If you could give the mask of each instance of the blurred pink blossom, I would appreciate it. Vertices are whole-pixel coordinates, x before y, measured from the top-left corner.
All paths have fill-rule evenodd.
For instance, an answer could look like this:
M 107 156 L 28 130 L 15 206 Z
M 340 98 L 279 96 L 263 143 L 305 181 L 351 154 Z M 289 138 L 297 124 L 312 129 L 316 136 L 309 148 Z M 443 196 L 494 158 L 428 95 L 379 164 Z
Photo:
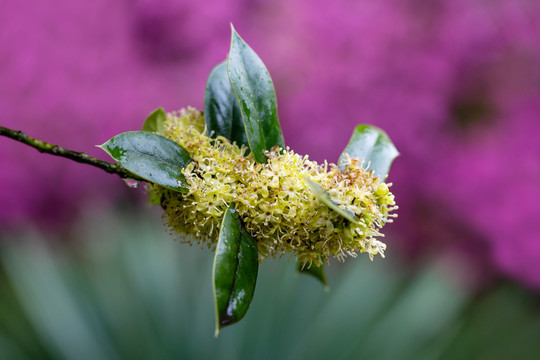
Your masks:
M 536 138 L 540 125 L 540 24 L 534 18 L 540 11 L 540 2 L 504 0 L 489 2 L 470 0 L 441 0 L 430 2 L 356 2 L 337 1 L 325 5 L 325 11 L 316 11 L 324 5 L 314 6 L 307 20 L 310 31 L 304 42 L 308 45 L 310 78 L 304 81 L 305 88 L 281 102 L 281 116 L 285 119 L 286 137 L 297 151 L 308 153 L 317 159 L 336 159 L 347 140 L 354 125 L 359 122 L 373 123 L 386 130 L 401 152 L 390 175 L 400 208 L 400 217 L 394 226 L 396 237 L 413 254 L 423 254 L 430 249 L 452 249 L 464 252 L 477 264 L 476 271 L 483 273 L 492 266 L 533 286 L 540 288 L 540 226 L 540 207 L 536 199 L 540 198 L 540 142 Z
M 1 125 L 24 131 L 31 136 L 105 159 L 104 153 L 95 147 L 118 133 L 139 128 L 147 115 L 160 105 L 172 111 L 189 104 L 201 107 L 206 77 L 210 69 L 226 55 L 229 36 L 229 21 L 240 14 L 240 9 L 229 0 L 210 0 L 203 8 L 195 1 L 103 1 L 75 2 L 66 0 L 53 2 L 7 0 L 0 3 L 0 103 Z M 30 221 L 46 227 L 56 227 L 77 215 L 92 202 L 96 205 L 116 201 L 127 192 L 119 179 L 87 166 L 46 155 L 2 137 L 0 141 L 0 184 L 2 188 L 0 215 L 0 227 L 15 229 Z M 209 26 L 201 26 L 202 18 L 208 21 Z
M 161 0 L 72 2 L 65 0 L 50 4 L 37 1 L 25 2 L 10 0 L 0 3 L 0 124 L 26 131 L 31 135 L 106 159 L 94 146 L 123 131 L 137 129 L 148 113 L 160 105 L 169 110 L 188 105 L 202 107 L 204 84 L 211 68 L 227 56 L 230 21 L 268 65 L 277 89 L 280 116 L 287 144 L 300 153 L 308 153 L 314 159 L 336 161 L 356 123 L 371 123 L 386 130 L 401 152 L 390 173 L 400 208 L 392 239 L 402 248 L 390 247 L 389 256 L 402 250 L 419 255 L 429 251 L 456 250 L 472 259 L 479 274 L 493 268 L 532 286 L 540 288 L 540 204 L 540 142 L 535 137 L 540 128 L 540 21 L 540 2 L 533 0 L 433 0 L 326 1 L 318 0 L 213 0 L 208 2 Z M 30 220 L 43 223 L 66 221 L 90 202 L 117 201 L 129 191 L 120 180 L 86 166 L 48 157 L 7 139 L 0 139 L 1 228 L 22 226 Z

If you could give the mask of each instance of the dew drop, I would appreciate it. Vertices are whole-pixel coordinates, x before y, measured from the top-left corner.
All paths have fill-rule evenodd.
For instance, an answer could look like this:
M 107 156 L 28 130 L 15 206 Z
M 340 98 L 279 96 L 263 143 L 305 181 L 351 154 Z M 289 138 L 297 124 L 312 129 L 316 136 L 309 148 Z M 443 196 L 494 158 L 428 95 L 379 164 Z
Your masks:
M 127 179 L 123 179 L 126 185 L 130 188 L 136 189 L 140 185 L 140 181 L 134 180 L 135 179 L 125 178 Z

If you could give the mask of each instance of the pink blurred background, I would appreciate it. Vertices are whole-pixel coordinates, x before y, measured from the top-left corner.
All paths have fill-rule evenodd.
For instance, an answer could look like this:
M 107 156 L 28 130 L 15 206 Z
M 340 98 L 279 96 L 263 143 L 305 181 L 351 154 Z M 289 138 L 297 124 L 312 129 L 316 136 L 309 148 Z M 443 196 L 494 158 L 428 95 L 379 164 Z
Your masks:
M 389 227 L 389 257 L 405 255 L 419 259 L 432 253 L 463 258 L 467 275 L 472 282 L 505 275 L 533 288 L 540 289 L 540 180 L 540 64 L 540 2 L 533 0 L 459 0 L 407 1 L 235 0 L 138 0 L 77 2 L 60 0 L 54 2 L 3 0 L 0 5 L 0 125 L 107 160 L 96 146 L 120 132 L 139 129 L 147 115 L 159 105 L 170 111 L 190 105 L 202 108 L 205 82 L 210 70 L 227 56 L 231 22 L 267 65 L 276 86 L 281 121 L 287 145 L 300 153 L 310 154 L 311 159 L 336 161 L 356 124 L 369 123 L 385 129 L 401 152 L 389 176 L 400 207 L 398 221 Z M 13 232 L 32 225 L 49 232 L 59 232 L 91 208 L 98 212 L 120 201 L 141 198 L 115 177 L 84 165 L 46 155 L 6 138 L 0 138 L 0 229 Z

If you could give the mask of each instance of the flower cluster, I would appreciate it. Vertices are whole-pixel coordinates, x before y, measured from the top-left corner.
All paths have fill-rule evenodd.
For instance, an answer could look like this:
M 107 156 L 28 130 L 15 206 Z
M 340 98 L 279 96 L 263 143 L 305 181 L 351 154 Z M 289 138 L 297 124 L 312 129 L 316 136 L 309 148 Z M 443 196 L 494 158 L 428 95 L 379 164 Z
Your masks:
M 312 264 L 320 265 L 332 256 L 342 260 L 348 256 L 355 256 L 359 252 L 367 252 L 371 258 L 376 254 L 383 255 L 386 245 L 375 238 L 383 236 L 378 230 L 395 217 L 392 211 L 396 209 L 394 198 L 387 185 L 364 168 L 358 159 L 348 159 L 341 168 L 334 164 L 319 164 L 295 153 L 289 149 L 274 148 L 264 154 L 269 158 L 266 164 L 257 163 L 244 146 L 240 147 L 221 136 L 216 139 L 209 138 L 205 132 L 203 113 L 191 108 L 168 114 L 163 135 L 177 142 L 191 153 L 193 160 L 183 171 L 189 187 L 189 193 L 185 194 L 154 185 L 150 189 L 151 199 L 158 199 L 165 211 L 164 215 L 169 226 L 175 233 L 183 234 L 187 241 L 194 241 L 211 247 L 216 243 L 223 213 L 233 202 L 247 230 L 257 241 L 260 258 L 273 257 L 289 253 L 296 255 L 301 263 L 308 266 Z M 318 200 L 305 179 L 315 182 L 325 189 L 336 204 L 357 217 L 357 223 L 347 220 Z

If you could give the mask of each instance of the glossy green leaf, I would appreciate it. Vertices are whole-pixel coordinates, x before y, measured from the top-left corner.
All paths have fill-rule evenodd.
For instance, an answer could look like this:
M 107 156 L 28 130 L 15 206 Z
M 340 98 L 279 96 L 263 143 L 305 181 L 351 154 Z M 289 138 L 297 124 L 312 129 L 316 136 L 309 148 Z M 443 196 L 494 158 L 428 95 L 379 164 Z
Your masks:
M 267 159 L 263 152 L 277 145 L 284 148 L 284 141 L 277 114 L 277 104 L 275 90 L 269 73 L 262 61 L 257 55 L 241 38 L 232 27 L 231 46 L 227 61 L 229 79 L 240 108 L 249 146 L 254 155 L 256 161 L 260 163 L 266 163 Z
M 352 158 L 365 159 L 365 167 L 369 161 L 369 169 L 374 171 L 374 176 L 380 176 L 383 181 L 385 180 L 393 160 L 400 154 L 386 133 L 381 129 L 374 126 L 366 125 L 358 125 L 355 129 L 349 142 L 339 159 L 340 165 L 346 159 L 344 154 L 346 153 Z
M 337 213 L 346 219 L 354 223 L 358 223 L 359 221 L 355 214 L 351 211 L 347 209 L 340 207 L 338 203 L 334 201 L 328 193 L 318 184 L 306 178 L 305 179 L 306 182 L 312 190 L 319 201 L 320 201 L 329 208 Z
M 246 230 L 242 224 L 238 213 L 232 204 L 226 211 L 221 226 L 220 233 L 215 255 L 213 269 L 213 285 L 216 315 L 216 329 L 215 336 L 217 336 L 221 328 L 237 322 L 244 317 L 250 305 L 254 293 L 258 271 L 258 252 L 256 242 Z
M 124 132 L 114 137 L 99 147 L 105 151 L 126 169 L 150 182 L 155 183 L 173 190 L 183 192 L 187 192 L 187 183 L 181 171 L 192 160 L 188 152 L 175 142 L 164 137 L 153 133 L 142 131 Z
M 296 264 L 296 268 L 297 272 L 310 275 L 314 277 L 320 281 L 324 286 L 325 290 L 328 291 L 329 289 L 325 273 L 324 266 L 325 265 L 317 266 L 314 263 L 310 266 L 306 264 L 304 267 L 301 262 L 297 262 Z
M 236 142 L 238 146 L 244 145 L 249 147 L 242 117 L 236 98 L 228 78 L 227 67 L 227 62 L 225 61 L 215 67 L 210 74 L 207 81 L 205 89 L 204 109 L 207 132 L 213 137 L 222 136 L 228 139 L 232 142 Z
M 145 121 L 142 127 L 142 131 L 152 132 L 156 133 L 157 132 L 163 132 L 164 128 L 164 124 L 166 120 L 166 114 L 163 108 L 160 107 L 151 113 Z

